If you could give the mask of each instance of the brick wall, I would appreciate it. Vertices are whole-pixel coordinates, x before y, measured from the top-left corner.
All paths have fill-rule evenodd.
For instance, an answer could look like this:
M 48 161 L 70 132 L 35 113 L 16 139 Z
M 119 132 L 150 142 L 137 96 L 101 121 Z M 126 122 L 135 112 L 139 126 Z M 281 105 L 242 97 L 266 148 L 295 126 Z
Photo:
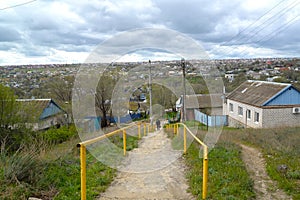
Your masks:
M 263 115 L 264 117 L 262 122 L 264 128 L 283 127 L 287 127 L 300 126 L 300 114 L 293 114 L 292 112 L 292 108 L 273 108 L 271 109 L 263 109 Z

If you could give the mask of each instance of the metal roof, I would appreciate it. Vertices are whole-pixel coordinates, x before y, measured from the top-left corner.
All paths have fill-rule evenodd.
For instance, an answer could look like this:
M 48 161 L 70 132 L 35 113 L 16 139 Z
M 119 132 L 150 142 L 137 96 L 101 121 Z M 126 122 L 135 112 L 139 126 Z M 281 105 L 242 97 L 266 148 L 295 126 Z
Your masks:
M 66 112 L 51 99 L 16 99 L 16 101 L 20 103 L 21 107 L 20 108 L 22 112 L 29 114 L 30 112 L 31 120 L 29 121 L 36 121 L 40 119 L 44 119 L 51 116 L 55 115 L 59 113 L 63 113 Z
M 288 88 L 293 86 L 291 84 L 279 83 L 262 81 L 258 81 L 248 80 L 241 85 L 228 95 L 227 98 L 228 99 L 232 100 L 251 105 L 258 106 L 258 107 L 262 106 L 272 98 L 273 98 L 279 94 L 284 90 Z

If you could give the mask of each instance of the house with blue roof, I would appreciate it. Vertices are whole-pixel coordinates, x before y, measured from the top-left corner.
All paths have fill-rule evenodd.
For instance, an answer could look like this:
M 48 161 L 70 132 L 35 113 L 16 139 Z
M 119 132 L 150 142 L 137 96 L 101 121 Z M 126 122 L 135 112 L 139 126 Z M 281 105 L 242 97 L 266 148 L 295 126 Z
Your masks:
M 53 126 L 60 126 L 68 123 L 68 118 L 67 114 L 54 100 L 50 99 L 19 99 L 15 100 L 19 103 L 19 114 L 22 118 L 26 125 L 31 127 L 34 130 L 40 130 L 49 128 Z
M 291 84 L 248 80 L 241 85 L 229 94 L 228 94 L 224 100 L 223 109 L 223 114 L 228 116 L 228 125 L 234 127 L 241 126 L 243 127 L 260 128 L 293 127 L 300 126 L 300 91 Z

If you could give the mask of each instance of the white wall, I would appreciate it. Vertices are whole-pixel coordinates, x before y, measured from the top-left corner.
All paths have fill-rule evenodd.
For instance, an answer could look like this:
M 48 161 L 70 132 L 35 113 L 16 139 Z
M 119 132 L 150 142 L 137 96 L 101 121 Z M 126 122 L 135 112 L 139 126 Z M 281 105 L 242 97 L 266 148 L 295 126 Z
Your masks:
M 227 99 L 227 104 L 224 104 L 224 114 L 230 116 L 228 117 L 233 119 L 234 120 L 229 120 L 229 126 L 235 126 L 235 122 L 234 124 L 233 121 L 237 121 L 243 124 L 244 124 L 245 127 L 260 128 L 262 127 L 263 112 L 261 108 L 256 107 L 245 104 L 231 100 Z M 255 112 L 259 113 L 259 122 L 255 122 L 254 119 Z M 246 110 L 250 110 L 251 112 L 251 118 L 249 119 L 246 118 Z M 238 112 L 238 108 L 239 106 L 243 108 L 243 115 L 239 115 Z M 229 108 L 230 103 L 234 104 L 233 105 L 233 112 L 230 111 Z

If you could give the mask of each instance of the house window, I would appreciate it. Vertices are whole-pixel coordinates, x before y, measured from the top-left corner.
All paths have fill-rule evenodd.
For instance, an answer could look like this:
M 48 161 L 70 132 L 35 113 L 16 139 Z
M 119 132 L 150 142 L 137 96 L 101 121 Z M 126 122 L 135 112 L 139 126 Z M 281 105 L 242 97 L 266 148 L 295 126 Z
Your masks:
M 230 112 L 233 112 L 233 104 L 231 103 L 229 103 L 229 108 Z
M 251 119 L 251 110 L 248 110 L 246 111 L 247 119 Z
M 255 122 L 259 122 L 259 113 L 257 112 L 255 112 L 254 119 Z
M 238 115 L 241 115 L 242 117 L 243 113 L 243 108 L 239 106 L 238 109 Z

